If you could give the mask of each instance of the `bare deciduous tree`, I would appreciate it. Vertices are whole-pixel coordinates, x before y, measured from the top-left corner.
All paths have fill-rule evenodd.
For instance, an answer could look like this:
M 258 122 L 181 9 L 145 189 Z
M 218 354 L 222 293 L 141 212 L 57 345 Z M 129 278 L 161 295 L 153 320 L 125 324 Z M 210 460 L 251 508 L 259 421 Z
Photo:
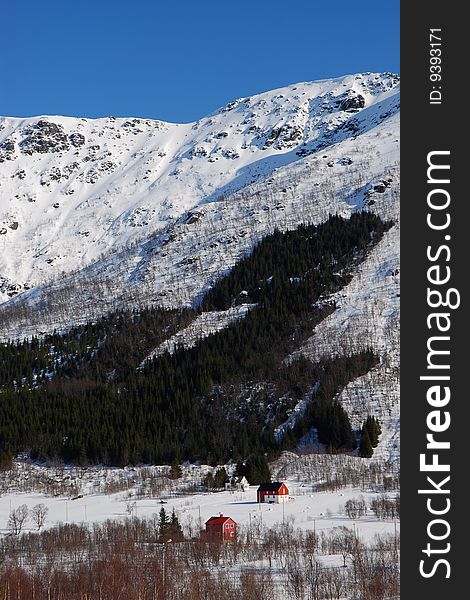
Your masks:
M 37 528 L 39 531 L 44 526 L 47 516 L 48 512 L 48 508 L 42 503 L 34 506 L 31 510 L 31 517 Z
M 13 535 L 18 535 L 21 531 L 29 515 L 29 511 L 27 506 L 24 504 L 11 511 L 9 516 L 8 523 L 8 527 Z

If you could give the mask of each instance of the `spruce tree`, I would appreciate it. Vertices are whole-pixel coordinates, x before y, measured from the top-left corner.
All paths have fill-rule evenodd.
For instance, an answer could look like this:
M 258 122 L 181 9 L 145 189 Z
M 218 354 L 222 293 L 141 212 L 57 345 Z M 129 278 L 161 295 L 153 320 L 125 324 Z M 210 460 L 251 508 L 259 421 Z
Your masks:
M 183 535 L 182 528 L 174 508 L 173 508 L 171 516 L 170 522 L 166 530 L 166 536 L 165 534 L 166 539 L 170 539 L 174 542 L 178 541 L 182 541 L 184 536 Z
M 236 465 L 235 474 L 240 477 L 245 476 L 246 474 L 246 468 L 244 463 L 242 462 L 244 461 L 239 460 Z
M 214 479 L 214 487 L 218 489 L 223 488 L 228 476 L 225 468 L 224 467 L 217 469 Z
M 306 360 L 301 370 L 297 361 L 285 367 L 283 360 L 331 310 L 314 308 L 318 297 L 336 292 L 349 282 L 350 267 L 362 260 L 368 248 L 379 241 L 384 231 L 391 227 L 371 213 L 354 213 L 349 220 L 335 216 L 320 225 L 303 225 L 290 232 L 277 231 L 261 240 L 253 252 L 237 263 L 227 276 L 221 277 L 203 299 L 203 309 L 226 308 L 239 301 L 242 289 L 248 293 L 247 300 L 258 304 L 246 316 L 189 348 L 177 347 L 173 354 L 165 353 L 143 363 L 143 359 L 163 341 L 192 322 L 200 312 L 193 310 L 166 310 L 157 308 L 135 311 L 119 311 L 66 332 L 0 345 L 0 384 L 3 401 L 0 406 L 0 463 L 30 448 L 32 458 L 94 464 L 101 463 L 124 466 L 139 463 L 173 464 L 172 476 L 179 477 L 179 460 L 198 460 L 214 464 L 262 453 L 294 448 L 302 436 L 316 426 L 320 441 L 330 448 L 348 450 L 351 446 L 351 430 L 347 417 L 333 400 L 344 386 L 354 378 L 367 372 L 378 361 L 371 352 L 325 360 L 318 366 Z M 321 408 L 307 411 L 279 444 L 273 430 L 286 419 L 289 409 L 311 389 L 312 382 L 320 382 L 320 390 L 314 394 Z M 246 381 L 269 386 L 270 392 L 259 392 L 259 401 L 248 406 L 237 396 Z M 270 480 L 263 454 L 257 466 L 255 459 L 249 465 L 253 482 Z M 373 416 L 367 425 L 371 446 L 377 445 L 381 427 Z
M 174 508 L 173 508 L 171 516 L 171 526 L 177 528 L 181 528 L 179 521 Z
M 214 488 L 214 478 L 211 472 L 208 472 L 205 482 L 207 487 L 207 490 L 210 491 Z
M 250 456 L 246 462 L 245 471 L 245 475 L 250 485 L 254 485 L 269 482 L 271 481 L 271 473 L 265 456 L 261 452 Z
M 352 429 L 349 417 L 346 411 L 340 406 L 341 412 L 340 411 L 341 435 L 341 446 L 347 450 L 351 450 L 355 448 L 356 442 Z
M 369 436 L 367 427 L 364 425 L 362 428 L 360 443 L 359 450 L 359 455 L 363 458 L 371 458 L 373 454 L 373 450 Z
M 167 514 L 164 508 L 162 507 L 159 514 L 158 528 L 159 536 L 160 538 L 164 537 L 167 530 L 170 524 L 170 518 Z
M 377 447 L 379 439 L 381 432 L 381 427 L 379 422 L 374 416 L 368 415 L 364 424 L 367 430 L 371 444 L 373 448 Z

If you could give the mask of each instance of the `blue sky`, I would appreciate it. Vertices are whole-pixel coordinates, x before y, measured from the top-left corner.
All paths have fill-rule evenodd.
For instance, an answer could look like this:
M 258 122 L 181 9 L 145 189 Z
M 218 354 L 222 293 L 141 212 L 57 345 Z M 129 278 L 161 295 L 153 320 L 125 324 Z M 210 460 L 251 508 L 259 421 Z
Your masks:
M 269 0 L 180 0 L 8 0 L 2 8 L 0 114 L 14 116 L 57 114 L 91 117 L 104 116 L 135 116 L 181 122 L 193 121 L 233 99 L 300 81 L 319 79 L 362 71 L 399 71 L 399 0 L 376 1 L 360 0 Z

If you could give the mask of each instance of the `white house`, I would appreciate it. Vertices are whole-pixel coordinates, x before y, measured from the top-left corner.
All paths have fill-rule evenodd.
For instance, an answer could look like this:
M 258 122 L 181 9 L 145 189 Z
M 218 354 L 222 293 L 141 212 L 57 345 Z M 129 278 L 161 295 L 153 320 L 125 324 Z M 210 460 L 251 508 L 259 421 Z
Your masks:
M 236 476 L 226 481 L 225 486 L 225 490 L 230 491 L 240 491 L 244 492 L 248 490 L 250 485 L 248 481 L 245 476 Z

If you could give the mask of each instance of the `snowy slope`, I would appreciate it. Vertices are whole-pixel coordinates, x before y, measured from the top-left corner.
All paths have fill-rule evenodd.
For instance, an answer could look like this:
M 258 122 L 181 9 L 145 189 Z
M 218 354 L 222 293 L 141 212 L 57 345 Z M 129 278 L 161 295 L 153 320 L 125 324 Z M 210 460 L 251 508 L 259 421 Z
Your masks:
M 177 347 L 184 346 L 182 347 L 189 348 L 195 345 L 197 341 L 206 337 L 223 329 L 236 320 L 244 318 L 249 310 L 257 305 L 255 304 L 244 304 L 232 307 L 224 311 L 216 311 L 204 312 L 200 315 L 188 326 L 166 340 L 148 356 L 148 360 L 165 352 L 173 353 Z
M 265 107 L 257 119 L 264 124 L 264 131 L 283 115 L 297 115 L 295 107 L 301 100 L 314 107 L 305 125 L 302 139 L 287 143 L 280 133 L 276 141 L 266 146 L 266 135 L 234 133 L 215 141 L 213 154 L 207 156 L 161 158 L 184 167 L 180 174 L 139 180 L 132 172 L 153 155 L 148 151 L 128 167 L 103 176 L 109 185 L 80 183 L 80 192 L 64 196 L 61 190 L 69 185 L 68 180 L 34 188 L 43 196 L 26 208 L 46 221 L 40 226 L 30 217 L 11 229 L 18 220 L 5 222 L 6 234 L 0 235 L 4 298 L 13 297 L 0 312 L 3 338 L 65 327 L 122 306 L 162 305 L 175 306 L 193 303 L 218 275 L 227 270 L 264 235 L 276 227 L 286 229 L 304 222 L 320 222 L 333 212 L 347 213 L 367 206 L 386 218 L 397 216 L 399 143 L 398 86 L 390 75 L 357 76 L 331 81 L 293 86 L 251 99 L 249 105 Z M 241 101 L 188 128 L 187 135 L 202 136 L 201 129 L 219 132 L 223 123 L 246 120 L 253 111 L 246 108 L 246 101 Z M 162 135 L 174 144 L 180 127 L 152 123 L 153 133 L 118 133 L 112 144 L 130 144 L 130 137 L 143 138 L 157 146 Z M 231 135 L 244 138 L 247 146 L 238 159 L 219 159 L 217 169 L 211 161 Z M 1 171 L 16 172 L 15 162 L 30 161 L 42 162 L 65 160 L 56 152 L 15 157 L 0 164 Z M 217 179 L 218 192 L 207 195 L 192 183 L 200 177 L 208 187 Z M 351 99 L 361 96 L 350 89 L 359 88 L 364 94 L 364 109 L 350 108 Z M 13 292 L 44 278 L 48 284 L 15 296 Z M 22 189 L 25 179 L 3 177 L 0 183 Z M 14 195 L 6 202 L 1 202 L 26 209 Z M 81 201 L 82 194 L 92 195 L 98 185 L 103 194 Z M 167 191 L 172 189 L 173 207 L 169 212 Z M 36 239 L 51 238 L 43 247 L 34 245 Z M 232 165 L 240 164 L 238 179 L 233 177 Z M 68 204 L 54 208 L 60 195 Z M 136 202 L 137 190 L 144 187 L 145 203 L 142 194 Z M 268 101 L 277 107 L 271 113 L 265 106 Z M 41 212 L 41 205 L 52 201 L 52 206 Z M 86 268 L 69 272 L 94 259 Z M 296 143 L 290 151 L 283 146 Z M 242 189 L 229 192 L 229 187 Z M 253 161 L 243 167 L 241 162 Z
M 399 84 L 392 74 L 364 74 L 317 82 L 298 84 L 231 103 L 196 123 L 180 125 L 137 119 L 77 119 L 57 117 L 0 120 L 0 303 L 0 340 L 66 328 L 118 308 L 157 305 L 171 307 L 196 304 L 204 292 L 269 232 L 297 227 L 300 223 L 324 221 L 331 212 L 346 215 L 365 208 L 397 222 L 360 267 L 350 284 L 335 297 L 338 309 L 320 324 L 300 351 L 314 360 L 346 351 L 373 347 L 382 362 L 371 372 L 348 385 L 339 397 L 357 428 L 367 413 L 376 414 L 384 427 L 377 457 L 396 460 L 399 447 L 398 331 L 399 299 Z M 205 314 L 154 352 L 180 344 L 189 345 L 241 316 L 234 310 Z
M 399 226 L 397 225 L 386 233 L 381 243 L 374 248 L 349 285 L 334 296 L 337 309 L 316 327 L 312 335 L 298 352 L 313 360 L 356 352 L 370 348 L 380 357 L 380 364 L 365 375 L 353 381 L 344 388 L 338 398 L 349 414 L 353 428 L 359 429 L 367 413 L 376 416 L 382 425 L 381 443 L 373 456 L 392 461 L 399 460 L 400 441 L 399 436 L 400 423 L 399 416 L 399 375 L 400 371 L 399 340 L 399 314 L 400 304 L 399 269 Z
M 4 301 L 29 288 L 85 266 L 109 253 L 171 226 L 189 209 L 222 199 L 282 167 L 302 160 L 311 153 L 366 134 L 397 112 L 397 77 L 390 74 L 363 74 L 316 82 L 297 84 L 255 96 L 234 101 L 211 115 L 194 123 L 174 124 L 138 119 L 107 118 L 94 120 L 64 117 L 0 118 L 0 301 Z

